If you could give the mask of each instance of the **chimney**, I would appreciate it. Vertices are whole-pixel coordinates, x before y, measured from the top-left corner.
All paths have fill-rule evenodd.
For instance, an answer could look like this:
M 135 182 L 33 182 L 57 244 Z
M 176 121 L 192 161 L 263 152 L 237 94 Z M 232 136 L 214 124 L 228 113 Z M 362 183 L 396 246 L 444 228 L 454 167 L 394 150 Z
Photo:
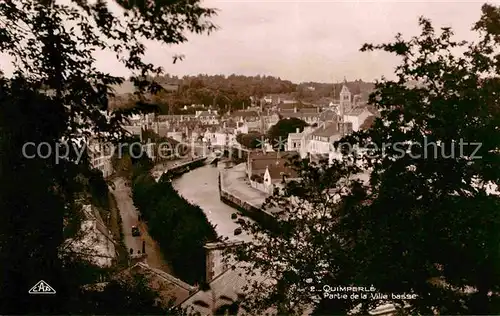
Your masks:
M 228 270 L 231 265 L 231 262 L 227 262 L 224 259 L 224 255 L 226 248 L 236 246 L 242 243 L 234 240 L 233 242 L 208 243 L 204 246 L 206 255 L 206 282 L 209 283 L 215 278 Z

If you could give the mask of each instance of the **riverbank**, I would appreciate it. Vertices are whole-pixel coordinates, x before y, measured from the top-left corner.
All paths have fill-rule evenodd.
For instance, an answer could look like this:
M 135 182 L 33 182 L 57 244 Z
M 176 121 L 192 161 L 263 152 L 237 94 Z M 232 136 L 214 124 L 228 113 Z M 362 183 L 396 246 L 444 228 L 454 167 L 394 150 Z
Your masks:
M 170 175 L 172 179 L 178 178 L 179 177 L 193 169 L 198 168 L 204 165 L 207 157 L 198 157 L 200 158 L 181 159 L 183 160 L 173 161 L 168 164 L 163 164 L 155 165 L 152 170 L 151 173 L 155 180 L 158 181 L 162 175 L 166 173 Z
M 206 242 L 212 242 L 218 240 L 216 232 L 201 209 L 196 205 L 191 204 L 178 193 L 172 186 L 172 182 L 160 177 L 160 181 L 156 181 L 151 174 L 150 169 L 145 169 L 136 173 L 132 180 L 133 202 L 140 211 L 142 221 L 150 234 L 159 245 L 162 253 L 167 255 L 175 276 L 190 284 L 201 283 L 205 278 L 205 262 L 206 256 L 204 246 Z M 178 166 L 179 172 L 189 166 L 203 165 L 203 159 L 198 159 Z
M 269 210 L 262 207 L 269 195 L 250 186 L 247 179 L 246 172 L 246 166 L 244 162 L 231 168 L 221 171 L 219 177 L 219 194 L 221 201 L 232 207 L 234 207 L 261 224 L 265 227 L 272 228 L 274 223 L 276 223 L 276 217 L 279 216 L 280 210 L 278 209 L 273 209 Z
M 253 238 L 244 231 L 240 235 L 235 235 L 234 232 L 236 229 L 242 227 L 230 216 L 234 213 L 240 213 L 240 217 L 244 215 L 237 211 L 238 209 L 224 203 L 220 200 L 218 182 L 219 172 L 224 170 L 226 163 L 220 162 L 218 166 L 212 165 L 206 165 L 191 171 L 172 181 L 172 183 L 177 192 L 192 204 L 198 205 L 204 212 L 208 219 L 215 227 L 217 234 L 223 238 L 227 238 L 231 241 L 251 241 Z M 253 222 L 249 217 L 247 220 Z

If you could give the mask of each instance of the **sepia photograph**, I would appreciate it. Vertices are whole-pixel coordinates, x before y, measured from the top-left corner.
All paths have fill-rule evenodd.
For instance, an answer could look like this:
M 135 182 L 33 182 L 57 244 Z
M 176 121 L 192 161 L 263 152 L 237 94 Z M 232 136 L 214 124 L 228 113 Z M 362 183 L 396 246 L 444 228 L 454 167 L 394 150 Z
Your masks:
M 0 0 L 0 315 L 322 316 L 327 315 L 391 316 L 410 315 L 500 315 L 500 1 L 292 0 Z

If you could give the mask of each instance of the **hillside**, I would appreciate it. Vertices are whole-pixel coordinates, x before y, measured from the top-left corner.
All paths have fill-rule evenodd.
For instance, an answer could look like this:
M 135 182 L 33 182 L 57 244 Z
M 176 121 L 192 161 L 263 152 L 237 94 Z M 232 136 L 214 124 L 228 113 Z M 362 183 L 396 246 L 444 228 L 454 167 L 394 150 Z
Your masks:
M 286 95 L 300 101 L 313 102 L 325 97 L 338 99 L 342 83 L 333 84 L 312 82 L 296 84 L 278 77 L 267 76 L 217 75 L 206 75 L 202 74 L 195 76 L 180 77 L 167 75 L 154 80 L 169 90 L 162 92 L 151 98 L 152 102 L 158 105 L 162 114 L 185 114 L 194 112 L 193 104 L 202 104 L 213 107 L 223 113 L 228 111 L 246 108 L 252 104 L 251 97 L 255 99 L 274 94 Z M 128 81 L 120 86 L 114 88 L 115 94 L 119 96 L 119 100 L 115 102 L 115 106 L 122 107 L 132 104 L 126 94 L 130 95 L 135 91 L 132 83 Z M 361 94 L 363 100 L 367 100 L 369 93 L 374 89 L 374 84 L 358 80 L 346 83 L 352 94 Z

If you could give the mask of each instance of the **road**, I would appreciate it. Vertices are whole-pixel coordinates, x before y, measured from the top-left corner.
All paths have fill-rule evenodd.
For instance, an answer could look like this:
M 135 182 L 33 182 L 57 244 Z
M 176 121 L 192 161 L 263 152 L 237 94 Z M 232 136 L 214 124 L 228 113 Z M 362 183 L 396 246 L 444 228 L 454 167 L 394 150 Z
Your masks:
M 149 235 L 145 223 L 139 223 L 138 218 L 138 213 L 133 203 L 131 190 L 123 178 L 118 178 L 114 180 L 115 189 L 111 191 L 115 198 L 121 216 L 124 241 L 127 249 L 133 248 L 135 255 L 138 251 L 142 251 L 142 241 L 144 240 L 146 244 L 147 263 L 152 267 L 160 269 L 168 273 L 171 273 L 171 269 L 166 261 L 165 261 L 158 245 Z M 137 237 L 132 236 L 131 226 L 138 226 L 141 232 L 141 236 Z

